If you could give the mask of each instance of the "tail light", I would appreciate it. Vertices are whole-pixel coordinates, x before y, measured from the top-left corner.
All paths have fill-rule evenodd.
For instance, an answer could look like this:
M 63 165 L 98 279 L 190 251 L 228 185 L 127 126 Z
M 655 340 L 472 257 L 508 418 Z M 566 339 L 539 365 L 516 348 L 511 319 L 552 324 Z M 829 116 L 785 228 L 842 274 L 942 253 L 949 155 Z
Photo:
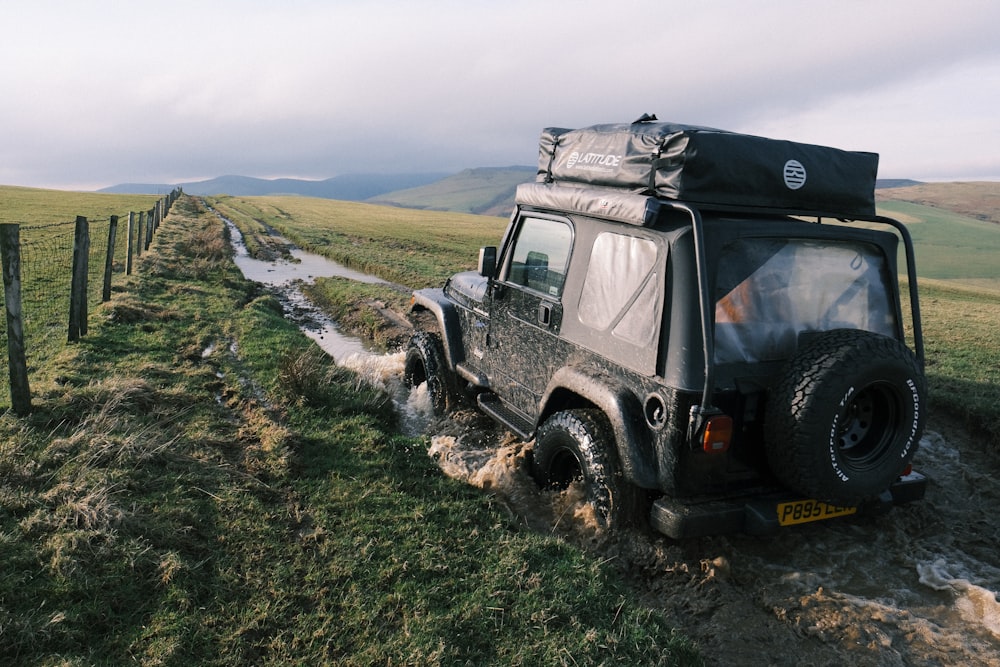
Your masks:
M 731 417 L 727 415 L 716 415 L 711 417 L 706 421 L 702 443 L 703 449 L 706 453 L 723 453 L 728 451 L 732 439 L 733 425 L 733 421 Z

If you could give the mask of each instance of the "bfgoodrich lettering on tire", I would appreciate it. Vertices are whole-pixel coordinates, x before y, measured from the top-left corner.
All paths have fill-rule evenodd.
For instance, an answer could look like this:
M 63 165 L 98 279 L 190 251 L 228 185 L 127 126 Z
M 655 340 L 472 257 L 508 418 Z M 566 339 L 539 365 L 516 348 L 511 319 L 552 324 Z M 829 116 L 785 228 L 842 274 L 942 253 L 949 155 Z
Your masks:
M 565 489 L 577 479 L 583 483 L 587 501 L 591 504 L 602 527 L 612 529 L 636 521 L 639 504 L 639 491 L 623 478 L 618 463 L 613 433 L 603 413 L 598 410 L 581 409 L 558 412 L 549 417 L 538 429 L 532 456 L 532 475 L 541 488 Z
M 893 339 L 866 331 L 842 329 L 816 334 L 800 350 L 785 369 L 783 378 L 768 398 L 765 432 L 769 467 L 782 482 L 802 494 L 836 505 L 854 505 L 887 489 L 911 461 L 923 431 L 926 415 L 926 386 L 918 361 L 906 346 Z

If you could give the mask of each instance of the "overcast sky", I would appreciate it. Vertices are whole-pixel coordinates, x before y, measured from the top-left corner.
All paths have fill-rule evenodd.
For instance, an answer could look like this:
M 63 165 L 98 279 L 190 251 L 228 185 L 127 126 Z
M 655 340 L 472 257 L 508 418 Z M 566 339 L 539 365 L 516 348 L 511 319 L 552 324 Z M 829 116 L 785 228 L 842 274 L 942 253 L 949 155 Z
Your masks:
M 535 165 L 540 129 L 632 121 L 646 111 L 666 120 L 881 154 L 879 177 L 927 180 L 1000 180 L 1000 3 L 995 0 L 375 0 L 0 0 L 0 184 L 90 190 L 122 182 L 177 183 L 230 174 L 321 179 L 345 173 L 455 171 L 473 166 Z

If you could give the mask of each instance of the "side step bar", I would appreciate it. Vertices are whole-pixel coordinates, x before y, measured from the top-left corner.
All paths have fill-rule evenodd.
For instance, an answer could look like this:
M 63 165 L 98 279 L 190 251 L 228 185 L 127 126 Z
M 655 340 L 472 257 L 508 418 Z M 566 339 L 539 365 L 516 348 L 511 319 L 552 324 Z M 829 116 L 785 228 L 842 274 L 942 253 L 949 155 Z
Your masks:
M 483 412 L 512 431 L 524 440 L 530 439 L 533 431 L 533 424 L 518 412 L 506 405 L 493 392 L 482 392 L 477 397 L 477 404 Z

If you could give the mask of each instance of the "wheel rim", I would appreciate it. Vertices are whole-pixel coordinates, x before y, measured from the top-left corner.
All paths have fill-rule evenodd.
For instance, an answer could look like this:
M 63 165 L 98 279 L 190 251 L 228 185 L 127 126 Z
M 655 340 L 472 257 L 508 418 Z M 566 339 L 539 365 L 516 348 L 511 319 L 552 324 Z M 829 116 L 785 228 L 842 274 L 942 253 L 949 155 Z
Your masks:
M 417 362 L 412 364 L 409 370 L 408 377 L 409 385 L 414 388 L 428 381 L 427 374 L 423 362 Z
M 884 383 L 877 383 L 868 386 L 856 393 L 840 415 L 840 423 L 837 435 L 840 454 L 844 460 L 857 468 L 871 467 L 877 464 L 893 442 L 898 432 L 898 423 L 900 411 L 897 397 L 890 384 Z
M 553 455 L 548 472 L 548 482 L 551 487 L 562 490 L 568 488 L 572 482 L 583 479 L 582 467 L 577 457 L 574 452 L 568 449 L 561 449 Z

